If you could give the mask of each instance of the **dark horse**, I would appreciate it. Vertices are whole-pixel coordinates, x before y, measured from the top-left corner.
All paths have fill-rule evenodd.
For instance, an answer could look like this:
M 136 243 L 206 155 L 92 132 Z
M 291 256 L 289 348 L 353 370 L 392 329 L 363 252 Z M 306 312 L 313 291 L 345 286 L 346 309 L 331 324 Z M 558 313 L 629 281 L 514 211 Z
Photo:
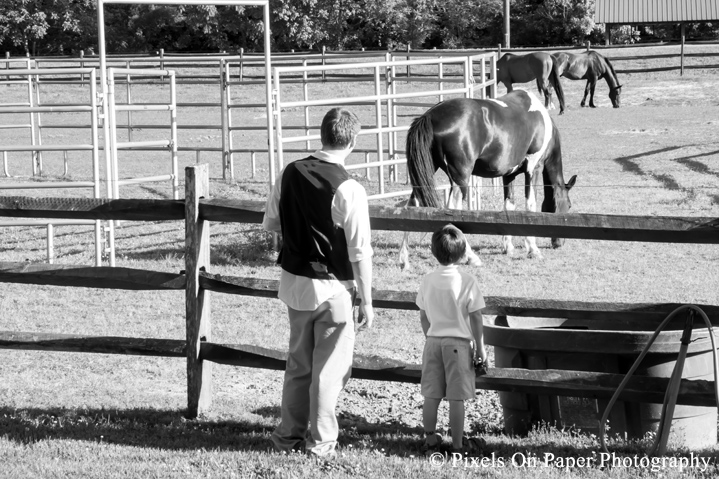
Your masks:
M 552 108 L 550 84 L 554 89 L 560 104 L 560 114 L 564 113 L 565 108 L 564 95 L 560 80 L 560 74 L 551 56 L 543 52 L 535 52 L 525 55 L 516 55 L 509 53 L 504 54 L 497 62 L 497 80 L 505 85 L 507 92 L 513 91 L 512 83 L 525 83 L 536 79 L 537 87 L 540 92 L 544 94 L 546 108 Z
M 604 78 L 609 88 L 609 96 L 614 108 L 620 108 L 620 96 L 622 87 L 619 82 L 615 71 L 609 60 L 604 57 L 600 54 L 594 51 L 590 51 L 577 54 L 562 52 L 556 53 L 551 55 L 558 70 L 561 76 L 574 80 L 579 80 L 586 79 L 587 81 L 583 98 L 580 106 L 584 107 L 588 93 L 590 95 L 589 106 L 595 108 L 593 100 L 596 84 L 599 79 Z
M 449 176 L 451 188 L 447 207 L 461 209 L 466 196 L 471 175 L 489 178 L 502 177 L 504 185 L 504 210 L 514 210 L 512 181 L 522 172 L 525 176 L 525 193 L 528 211 L 536 211 L 536 192 L 540 176 L 543 180 L 544 194 L 542 212 L 566 212 L 571 208 L 568 192 L 575 183 L 576 174 L 565 185 L 559 132 L 539 99 L 529 92 L 518 90 L 496 99 L 453 99 L 437 104 L 412 122 L 408 133 L 406 145 L 408 174 L 413 188 L 408 204 L 432 207 L 441 207 L 435 187 L 434 175 L 439 167 Z M 528 237 L 525 241 L 529 257 L 541 257 L 534 238 Z M 409 266 L 406 232 L 400 252 L 400 261 L 405 268 Z M 505 236 L 503 240 L 504 251 L 510 255 L 513 250 L 511 237 Z M 552 238 L 552 245 L 556 248 L 563 244 L 564 239 Z M 480 261 L 468 247 L 470 263 Z

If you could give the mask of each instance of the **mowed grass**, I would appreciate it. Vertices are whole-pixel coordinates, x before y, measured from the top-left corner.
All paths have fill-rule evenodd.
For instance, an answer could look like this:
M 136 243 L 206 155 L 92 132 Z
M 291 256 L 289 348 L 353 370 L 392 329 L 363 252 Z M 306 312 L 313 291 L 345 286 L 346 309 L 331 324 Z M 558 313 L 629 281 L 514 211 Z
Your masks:
M 282 372 L 214 365 L 213 410 L 201 420 L 183 420 L 186 405 L 185 364 L 179 359 L 1 350 L 0 361 L 0 477 L 355 477 L 378 476 L 416 477 L 475 476 L 522 477 L 528 473 L 545 476 L 628 477 L 653 474 L 647 468 L 553 467 L 499 467 L 496 462 L 486 467 L 432 467 L 427 460 L 416 457 L 421 428 L 421 398 L 417 385 L 352 380 L 339 402 L 341 459 L 331 465 L 268 452 L 268 436 L 277 424 Z M 585 213 L 666 216 L 719 216 L 716 78 L 716 70 L 691 70 L 680 78 L 677 72 L 621 75 L 623 108 L 611 109 L 605 83 L 598 83 L 594 110 L 579 108 L 584 82 L 563 81 L 569 110 L 561 117 L 551 112 L 562 134 L 565 176 L 579 175 L 572 194 L 573 211 Z M 499 237 L 474 235 L 470 240 L 484 262 L 480 268 L 467 268 L 480 278 L 486 295 L 589 301 L 718 303 L 716 262 L 719 258 L 718 246 L 568 240 L 563 248 L 552 251 L 546 238 L 538 239 L 544 260 L 528 260 L 520 247 L 512 259 L 501 254 Z M 0 295 L 0 330 L 184 339 L 184 300 L 182 292 L 138 292 L 5 284 Z M 507 460 L 550 452 L 559 457 L 591 457 L 600 450 L 597 438 L 580 432 L 541 427 L 525 438 L 503 436 L 501 410 L 494 392 L 483 392 L 468 408 L 467 430 L 485 435 L 490 453 Z M 285 309 L 278 300 L 212 294 L 212 341 L 286 349 L 288 334 Z M 211 273 L 277 279 L 278 271 L 269 238 L 258 225 L 212 224 Z M 123 223 L 117 230 L 117 265 L 174 272 L 184 269 L 184 225 L 180 222 Z M 379 310 L 375 329 L 358 336 L 357 352 L 419 363 L 423 340 L 416 312 Z M 421 277 L 435 267 L 427 239 L 412 234 L 411 271 L 401 271 L 396 263 L 401 233 L 374 232 L 375 289 L 415 291 Z M 268 169 L 263 155 L 259 155 L 256 176 L 251 178 L 248 155 L 236 155 L 237 183 L 223 181 L 218 153 L 203 153 L 201 161 L 210 163 L 212 196 L 263 200 L 268 190 Z M 39 228 L 15 227 L 0 230 L 0 261 L 45 262 L 45 232 Z M 94 264 L 91 227 L 56 227 L 56 263 Z M 121 153 L 121 177 L 168 173 L 169 155 L 163 152 L 131 154 Z M 169 198 L 168 183 L 121 187 L 122 198 Z M 220 144 L 217 130 L 180 130 L 180 145 Z M 10 154 L 9 168 L 16 177 L 2 182 L 32 181 L 29 154 Z M 345 95 L 365 91 L 367 85 L 320 84 L 312 95 Z M 70 174 L 73 179 L 91 178 L 87 155 L 70 154 Z M 623 456 L 641 455 L 649 439 L 637 442 L 611 441 L 611 450 Z M 2 190 L 4 195 L 61 196 L 88 194 L 79 190 Z M 218 124 L 211 108 L 181 114 L 180 123 Z M 216 92 L 186 85 L 178 101 L 208 101 Z M 46 154 L 46 181 L 62 179 L 61 155 Z M 237 114 L 236 121 L 257 126 L 265 124 L 264 109 L 254 108 Z M 45 143 L 85 141 L 71 130 L 48 130 Z M 487 186 L 482 192 L 483 209 L 501 209 L 501 195 Z M 262 132 L 238 132 L 235 141 L 262 145 Z M 378 192 L 376 169 L 369 181 L 359 169 L 354 173 L 370 192 Z M 133 98 L 156 98 L 168 90 L 138 87 Z M 667 466 L 659 471 L 669 478 L 702 473 Z M 302 110 L 285 111 L 287 124 L 300 124 Z M 696 452 L 713 459 L 707 477 L 715 474 L 716 448 Z M 401 110 L 400 121 L 407 124 L 422 108 Z M 373 110 L 357 107 L 365 125 L 373 125 Z M 181 169 L 197 160 L 192 152 L 180 154 Z M 79 88 L 64 86 L 57 99 L 80 94 Z M 135 139 L 158 137 L 161 131 L 134 131 Z M 233 96 L 258 99 L 258 92 L 234 89 Z M 0 129 L 0 144 L 23 141 Z M 402 167 L 399 183 L 387 188 L 406 189 Z M 686 457 L 689 451 L 674 446 L 671 454 Z M 165 121 L 150 117 L 134 119 L 139 123 Z M 376 139 L 368 135 L 361 146 L 372 147 Z M 311 117 L 318 123 L 323 111 L 316 110 Z M 302 91 L 290 88 L 283 98 Z M 521 178 L 515 190 L 521 197 Z

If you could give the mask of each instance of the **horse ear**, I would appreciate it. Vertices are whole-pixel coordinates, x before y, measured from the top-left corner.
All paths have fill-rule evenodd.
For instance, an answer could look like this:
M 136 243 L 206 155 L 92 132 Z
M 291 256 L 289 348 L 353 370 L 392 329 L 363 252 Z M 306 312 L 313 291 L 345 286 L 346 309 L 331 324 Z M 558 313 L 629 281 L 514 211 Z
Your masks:
M 568 191 L 573 187 L 576 181 L 577 176 L 575 175 L 573 175 L 570 179 L 565 185 L 565 189 Z

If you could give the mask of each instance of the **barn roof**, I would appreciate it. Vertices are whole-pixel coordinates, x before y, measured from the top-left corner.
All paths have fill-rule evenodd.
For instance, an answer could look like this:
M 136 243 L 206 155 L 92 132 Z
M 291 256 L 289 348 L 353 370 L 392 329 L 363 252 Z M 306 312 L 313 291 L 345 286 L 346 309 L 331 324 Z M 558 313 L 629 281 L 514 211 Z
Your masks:
M 615 24 L 646 23 L 663 23 L 709 21 L 719 20 L 719 0 L 596 0 L 594 19 L 596 23 Z

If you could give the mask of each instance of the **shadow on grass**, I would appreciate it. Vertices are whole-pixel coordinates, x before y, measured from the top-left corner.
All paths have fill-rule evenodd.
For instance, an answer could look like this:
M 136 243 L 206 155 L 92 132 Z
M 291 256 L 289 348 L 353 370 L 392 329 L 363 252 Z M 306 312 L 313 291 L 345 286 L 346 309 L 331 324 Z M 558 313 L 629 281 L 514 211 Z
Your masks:
M 648 176 L 658 181 L 667 189 L 680 191 L 691 197 L 695 194 L 692 189 L 682 187 L 671 175 L 647 172 L 634 160 L 647 157 L 656 154 L 681 149 L 685 146 L 663 148 L 638 154 L 613 159 L 622 166 L 623 170 L 642 176 Z M 719 153 L 719 149 L 710 152 L 676 158 L 671 160 L 686 167 L 693 172 L 719 177 L 719 173 L 712 170 L 705 164 L 696 160 L 696 158 L 707 157 Z M 713 204 L 719 204 L 719 195 L 710 195 Z
M 707 174 L 715 177 L 719 177 L 719 172 L 711 170 L 708 166 L 700 161 L 697 161 L 696 158 L 706 157 L 714 155 L 719 154 L 719 150 L 715 150 L 715 151 L 694 155 L 677 158 L 672 161 L 674 161 L 685 166 L 692 171 L 703 174 Z
M 7 439 L 21 443 L 32 443 L 45 440 L 60 439 L 99 442 L 129 446 L 179 450 L 192 449 L 253 450 L 266 451 L 269 446 L 268 439 L 271 431 L 264 426 L 243 421 L 186 420 L 178 410 L 135 409 L 129 410 L 85 409 L 22 409 L 0 408 L 0 428 Z
M 4 439 L 23 444 L 32 444 L 40 441 L 59 440 L 86 441 L 124 446 L 170 450 L 230 450 L 268 452 L 271 448 L 270 438 L 275 426 L 241 420 L 219 420 L 204 418 L 190 420 L 183 418 L 183 412 L 176 410 L 136 409 L 123 410 L 51 408 L 45 409 L 19 409 L 0 407 L 0 430 Z M 340 434 L 338 440 L 342 447 L 351 447 L 356 450 L 385 450 L 387 454 L 406 456 L 412 453 L 419 438 L 420 430 L 397 422 L 378 424 L 368 423 L 359 417 L 340 418 Z M 268 417 L 279 417 L 279 407 L 259 408 L 255 413 Z
M 633 155 L 616 158 L 613 158 L 615 162 L 622 166 L 623 171 L 627 171 L 642 176 L 650 176 L 665 184 L 666 187 L 675 188 L 679 185 L 668 175 L 659 175 L 646 172 L 635 160 L 649 157 L 653 155 L 681 149 L 686 146 L 676 146 L 674 147 L 668 147 L 649 151 Z

